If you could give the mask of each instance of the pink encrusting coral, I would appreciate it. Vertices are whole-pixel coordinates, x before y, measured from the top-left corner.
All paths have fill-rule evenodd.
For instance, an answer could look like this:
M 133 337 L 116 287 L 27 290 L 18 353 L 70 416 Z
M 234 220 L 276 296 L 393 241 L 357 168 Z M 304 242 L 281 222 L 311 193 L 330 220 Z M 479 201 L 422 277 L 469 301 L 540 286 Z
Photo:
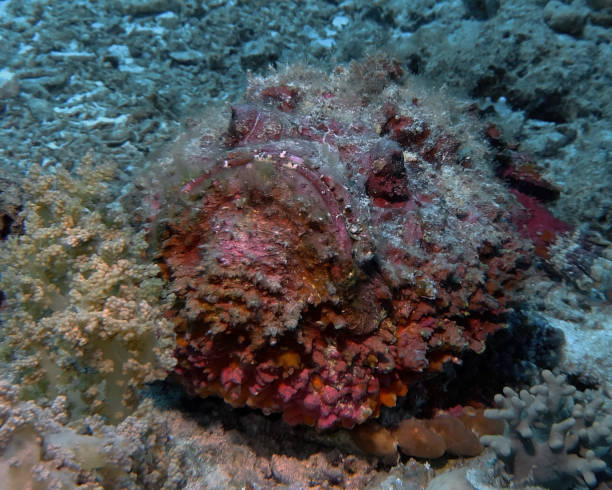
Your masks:
M 176 376 L 192 395 L 219 395 L 234 406 L 252 406 L 268 412 L 281 412 L 290 424 L 304 423 L 322 428 L 354 425 L 379 414 L 381 406 L 391 406 L 415 384 L 443 371 L 445 363 L 460 363 L 467 352 L 483 352 L 487 336 L 504 326 L 511 296 L 528 266 L 532 243 L 521 238 L 513 221 L 521 206 L 494 174 L 468 111 L 441 95 L 410 85 L 402 87 L 393 82 L 402 72 L 392 61 L 370 60 L 364 64 L 338 69 L 330 76 L 298 67 L 268 78 L 252 80 L 244 103 L 232 106 L 228 124 L 223 131 L 214 117 L 203 121 L 179 141 L 162 179 L 169 192 L 155 196 L 161 203 L 158 231 L 159 261 L 176 299 L 172 315 L 178 338 Z

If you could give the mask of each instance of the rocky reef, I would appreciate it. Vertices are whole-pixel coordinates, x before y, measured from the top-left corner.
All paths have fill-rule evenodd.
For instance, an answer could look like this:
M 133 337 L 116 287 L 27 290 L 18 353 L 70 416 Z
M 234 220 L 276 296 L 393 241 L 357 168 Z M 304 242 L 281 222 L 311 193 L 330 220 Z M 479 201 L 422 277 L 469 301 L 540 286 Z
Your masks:
M 471 104 L 420 84 L 387 57 L 372 57 L 326 74 L 300 65 L 264 78 L 253 78 L 243 101 L 228 107 L 225 118 L 213 113 L 192 121 L 167 154 L 146 172 L 144 189 L 138 180 L 120 190 L 113 183 L 116 167 L 85 157 L 73 172 L 32 167 L 18 195 L 5 191 L 7 238 L 3 243 L 2 367 L 15 385 L 8 388 L 2 452 L 15 458 L 16 469 L 0 468 L 14 482 L 102 482 L 146 478 L 172 486 L 191 463 L 180 443 L 171 447 L 176 461 L 159 474 L 143 463 L 139 435 L 123 435 L 122 419 L 170 437 L 161 412 L 141 397 L 148 383 L 171 376 L 191 395 L 218 396 L 235 407 L 252 406 L 267 415 L 278 412 L 295 429 L 294 440 L 322 443 L 359 456 L 324 466 L 339 481 L 378 481 L 382 474 L 365 475 L 372 464 L 395 465 L 397 471 L 410 471 L 401 458 L 473 457 L 483 450 L 482 442 L 502 441 L 503 423 L 483 418 L 483 402 L 489 402 L 502 377 L 474 380 L 478 368 L 507 369 L 516 358 L 542 365 L 536 358 L 560 347 L 560 337 L 516 314 L 514 308 L 522 299 L 524 281 L 539 276 L 532 262 L 537 255 L 553 267 L 570 227 L 553 217 L 540 202 L 542 192 L 554 195 L 554 189 L 502 140 L 496 127 L 480 123 Z M 277 465 L 273 457 L 261 460 L 283 479 L 281 467 L 301 468 L 292 456 Z M 262 415 L 254 416 L 262 427 L 253 432 L 279 435 Z M 488 482 L 511 478 L 493 470 L 482 473 Z M 243 477 L 264 482 L 270 477 L 256 469 Z M 117 459 L 129 445 L 126 465 L 116 474 Z M 303 425 L 352 431 L 309 432 Z M 73 444 L 88 450 L 85 460 L 70 451 Z M 594 482 L 602 468 L 598 459 L 588 482 Z M 403 407 L 372 421 L 401 400 Z M 364 471 L 351 477 L 353 463 Z M 527 336 L 517 343 L 522 328 Z
M 608 0 L 354 2 L 128 0 L 87 2 L 0 0 L 0 155 L 0 485 L 12 488 L 491 488 L 565 485 L 577 489 L 610 487 L 609 397 L 603 388 L 612 374 L 611 115 L 612 9 Z M 490 282 L 487 266 L 465 266 L 483 279 L 468 276 L 458 285 L 435 278 L 436 267 L 479 242 L 474 229 L 491 230 L 485 219 L 456 236 L 465 244 L 448 246 L 458 201 L 503 207 L 509 213 L 491 224 L 508 236 L 520 236 L 522 250 L 509 248 L 522 262 L 495 300 L 504 305 L 499 315 L 471 305 L 469 317 L 454 316 L 438 298 L 465 295 L 481 281 Z M 170 268 L 172 234 L 194 224 L 204 200 L 194 196 L 204 188 L 212 198 L 210 208 L 235 231 L 261 222 L 266 201 L 273 217 L 285 214 L 288 231 L 269 225 L 256 229 L 252 246 L 232 249 L 259 254 L 241 269 L 236 261 L 186 277 L 183 297 L 167 295 L 175 270 L 187 271 L 178 261 Z M 373 415 L 351 429 L 320 430 L 327 398 L 362 374 L 379 382 L 363 399 Z M 454 338 L 438 350 L 432 343 L 443 335 L 437 324 L 412 365 L 396 356 L 400 341 L 391 337 L 420 322 L 412 310 L 400 319 L 394 304 L 432 306 L 422 316 L 440 318 Z M 482 413 L 505 385 L 499 411 L 486 412 L 508 427 L 480 456 L 472 457 L 476 428 L 461 413 Z M 288 402 L 305 413 L 306 395 L 312 393 L 321 410 L 283 423 L 282 383 L 297 389 L 295 373 L 308 368 L 318 375 Z M 176 312 L 199 293 L 184 293 L 201 279 L 227 299 L 227 306 L 207 306 L 205 322 Z M 400 153 L 374 171 L 373 162 L 361 162 L 357 150 L 379 139 L 399 146 Z M 241 329 L 243 316 L 264 330 L 262 344 L 238 345 L 213 343 Z M 364 66 L 317 73 L 361 58 L 374 50 L 395 57 L 408 79 L 370 59 Z M 456 347 L 473 319 L 493 323 L 484 348 Z M 190 392 L 222 396 L 190 397 L 174 384 L 176 328 L 185 363 L 196 366 L 184 380 Z M 391 239 L 398 226 L 395 205 L 431 233 Z M 210 184 L 213 171 L 249 196 L 238 208 Z M 348 229 L 356 220 L 345 213 L 334 225 L 325 216 L 343 208 L 338 194 L 345 191 L 364 231 Z M 147 167 L 157 180 L 155 196 L 147 202 L 137 176 Z M 343 337 L 357 345 L 356 367 L 322 345 L 344 348 Z M 297 263 L 286 239 L 298 230 L 310 243 Z M 285 307 L 306 290 L 322 296 L 295 313 Z M 279 293 L 268 269 L 250 276 L 259 257 L 266 267 L 280 267 Z M 298 62 L 309 64 L 264 79 L 247 77 L 247 71 L 261 75 Z M 230 169 L 215 168 L 213 162 L 231 162 L 233 151 L 247 154 L 245 162 Z M 203 237 L 203 250 L 219 253 L 220 244 L 245 242 Z M 240 291 L 248 291 L 263 308 L 240 307 Z M 153 216 L 155 238 L 146 243 L 142 219 Z M 428 150 L 444 133 L 449 146 L 433 158 Z M 532 375 L 544 366 L 554 373 L 534 388 Z M 264 165 L 278 178 L 267 198 Z M 388 325 L 399 327 L 377 347 L 371 345 Z M 161 166 L 157 158 L 177 134 L 182 134 Z M 379 327 L 357 335 L 354 325 L 362 319 Z M 263 238 L 259 232 L 279 233 L 288 248 Z M 202 363 L 212 366 L 211 381 L 200 382 Z M 401 397 L 387 391 L 387 379 L 398 380 Z M 402 298 L 402 290 L 419 286 L 422 296 Z M 301 209 L 323 219 L 318 224 L 293 211 Z M 331 234 L 345 224 L 350 241 Z M 313 186 L 306 177 L 322 174 L 327 180 Z M 225 332 L 192 329 L 214 323 Z M 296 284 L 300 270 L 313 287 Z M 255 379 L 263 389 L 254 395 L 248 389 Z M 309 355 L 302 331 L 314 338 Z M 385 251 L 395 247 L 405 254 L 389 258 Z M 351 128 L 353 121 L 369 129 L 360 134 Z M 205 350 L 199 336 L 221 350 Z M 283 160 L 278 146 L 292 142 Z M 409 273 L 425 272 L 421 285 Z M 276 329 L 277 354 L 269 343 Z M 358 400 L 341 395 L 336 404 Z M 352 424 L 343 418 L 331 427 Z M 450 97 L 456 91 L 470 101 Z M 377 277 L 374 290 L 364 286 Z M 258 147 L 263 158 L 248 153 Z

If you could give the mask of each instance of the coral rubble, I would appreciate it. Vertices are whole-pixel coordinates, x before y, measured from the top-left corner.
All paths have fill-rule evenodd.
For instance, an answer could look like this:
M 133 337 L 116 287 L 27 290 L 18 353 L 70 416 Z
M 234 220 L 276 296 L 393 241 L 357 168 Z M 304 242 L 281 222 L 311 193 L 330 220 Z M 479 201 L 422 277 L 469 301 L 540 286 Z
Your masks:
M 176 376 L 192 394 L 221 396 L 233 406 L 252 406 L 268 412 L 282 412 L 286 421 L 326 428 L 340 425 L 350 427 L 378 414 L 382 406 L 393 406 L 417 380 L 426 388 L 428 379 L 443 372 L 446 363 L 460 364 L 466 352 L 483 352 L 487 335 L 505 326 L 512 295 L 529 264 L 531 241 L 522 239 L 515 224 L 522 212 L 520 204 L 495 176 L 481 136 L 466 107 L 411 82 L 405 88 L 394 82 L 402 76 L 400 67 L 388 60 L 372 59 L 337 70 L 330 76 L 302 68 L 252 81 L 244 102 L 232 106 L 228 127 L 221 129 L 218 114 L 195 125 L 160 165 L 161 184 L 153 197 L 160 265 L 176 298 L 172 317 L 177 329 Z
M 186 472 L 183 451 L 170 441 L 168 426 L 148 400 L 117 426 L 105 425 L 100 416 L 89 416 L 71 423 L 66 396 L 59 396 L 44 408 L 33 401 L 19 401 L 19 387 L 2 381 L 0 387 L 0 475 L 2 488 L 19 489 L 65 489 L 100 490 L 104 488 L 117 488 L 134 490 L 159 488 L 168 489 L 181 487 Z
M 305 440 L 302 435 L 288 433 L 286 426 L 271 422 L 262 415 L 252 413 L 240 420 L 219 404 L 209 403 L 206 410 L 194 415 L 167 407 L 160 409 L 148 398 L 118 425 L 107 425 L 100 416 L 94 415 L 71 421 L 66 396 L 59 396 L 44 407 L 34 401 L 19 401 L 19 387 L 0 380 L 0 488 L 32 490 L 61 489 L 98 490 L 107 489 L 146 490 L 189 488 L 249 488 L 284 489 L 289 488 L 367 488 L 369 484 L 387 476 L 365 458 L 344 453 L 337 449 L 323 454 L 320 447 Z M 230 419 L 240 427 L 230 429 L 227 423 Z
M 78 168 L 76 177 L 59 166 L 54 172 L 44 172 L 39 166 L 33 166 L 23 184 L 25 205 L 20 218 L 24 220 L 25 233 L 10 235 L 0 246 L 0 264 L 2 268 L 0 287 L 7 299 L 1 313 L 0 336 L 0 353 L 3 361 L 9 364 L 14 383 L 21 385 L 21 397 L 42 401 L 65 395 L 72 416 L 97 413 L 114 420 L 122 419 L 138 400 L 138 391 L 144 383 L 165 377 L 174 364 L 172 349 L 175 341 L 171 324 L 164 317 L 163 285 L 156 265 L 146 262 L 144 233 L 133 230 L 121 205 L 115 202 L 108 186 L 114 177 L 113 165 L 96 165 L 86 157 Z

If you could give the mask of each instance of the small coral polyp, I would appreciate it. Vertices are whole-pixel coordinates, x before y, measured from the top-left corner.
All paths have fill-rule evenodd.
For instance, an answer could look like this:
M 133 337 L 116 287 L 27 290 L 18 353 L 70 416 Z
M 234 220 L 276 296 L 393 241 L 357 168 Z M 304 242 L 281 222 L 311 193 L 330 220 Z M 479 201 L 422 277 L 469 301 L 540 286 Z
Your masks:
M 252 406 L 267 412 L 282 412 L 286 422 L 327 428 L 337 426 L 350 427 L 378 414 L 382 405 L 393 406 L 417 380 L 421 383 L 442 372 L 445 362 L 459 363 L 468 351 L 482 352 L 487 334 L 504 327 L 511 294 L 528 261 L 512 222 L 517 202 L 494 177 L 484 150 L 466 128 L 468 116 L 458 110 L 455 124 L 442 108 L 450 101 L 410 86 L 400 87 L 393 82 L 400 70 L 392 62 L 380 61 L 336 70 L 332 77 L 299 69 L 252 81 L 244 103 L 231 107 L 227 129 L 214 133 L 212 120 L 205 120 L 188 136 L 180 140 L 169 167 L 187 169 L 190 177 L 165 187 L 174 198 L 162 203 L 160 262 L 176 300 L 173 315 L 178 338 L 175 374 L 192 395 L 218 395 L 234 406 Z

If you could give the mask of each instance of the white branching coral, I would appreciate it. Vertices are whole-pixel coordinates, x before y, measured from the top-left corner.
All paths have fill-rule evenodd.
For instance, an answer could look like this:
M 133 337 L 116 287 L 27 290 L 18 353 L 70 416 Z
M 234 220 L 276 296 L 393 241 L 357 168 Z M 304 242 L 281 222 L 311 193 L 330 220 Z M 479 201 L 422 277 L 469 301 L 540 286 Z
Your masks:
M 539 485 L 556 489 L 573 488 L 576 484 L 594 487 L 598 481 L 598 477 L 607 471 L 612 447 L 612 400 L 601 391 L 588 390 L 582 393 L 567 383 L 565 376 L 557 376 L 545 369 L 542 373 L 542 382 L 518 393 L 506 386 L 503 394 L 496 395 L 495 401 L 499 408 L 485 410 L 485 417 L 507 421 L 508 427 L 504 436 L 481 436 L 481 443 L 492 448 L 500 459 L 499 470 L 517 485 Z
M 67 397 L 69 409 L 75 415 L 98 413 L 116 421 L 124 417 L 138 400 L 138 390 L 144 383 L 164 378 L 173 366 L 174 333 L 171 325 L 164 317 L 163 283 L 156 265 L 146 260 L 146 243 L 144 233 L 130 226 L 126 212 L 115 200 L 111 187 L 115 170 L 112 164 L 95 165 L 87 156 L 73 175 L 61 167 L 51 174 L 34 165 L 24 183 L 24 234 L 10 237 L 0 245 L 0 288 L 7 298 L 0 319 L 0 355 L 22 389 L 21 397 L 41 401 L 63 395 Z

